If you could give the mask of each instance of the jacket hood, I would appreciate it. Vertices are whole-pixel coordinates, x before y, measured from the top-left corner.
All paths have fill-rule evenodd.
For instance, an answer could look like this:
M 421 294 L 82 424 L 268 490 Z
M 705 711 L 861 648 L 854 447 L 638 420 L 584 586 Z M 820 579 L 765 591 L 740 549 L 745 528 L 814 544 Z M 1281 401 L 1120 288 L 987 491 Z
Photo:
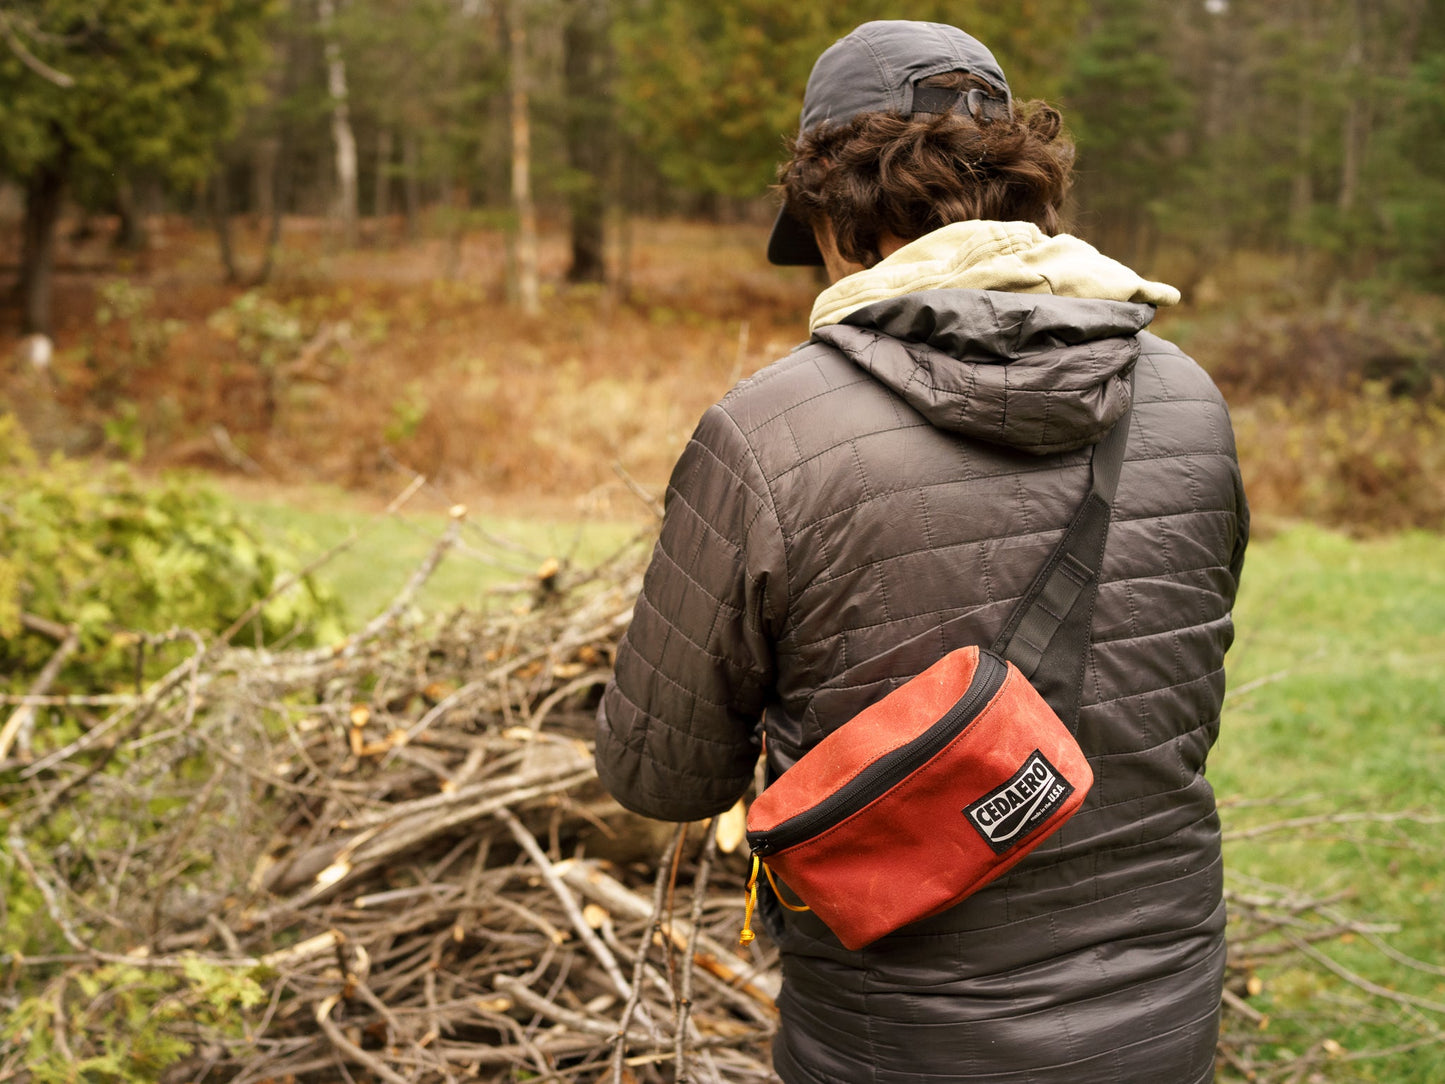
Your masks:
M 1096 442 L 1129 407 L 1127 376 L 1140 354 L 1136 335 L 1152 320 L 1156 305 L 1178 301 L 1174 288 L 1147 281 L 1073 237 L 1046 237 L 1030 224 L 970 222 L 947 227 L 901 249 L 873 268 L 841 280 L 820 296 L 814 311 L 814 339 L 833 345 L 906 400 L 938 428 L 1039 455 L 1071 450 Z
M 841 279 L 817 296 L 810 320 L 810 330 L 843 320 L 851 311 L 904 293 L 943 288 L 982 289 L 1010 292 L 1149 303 L 1160 307 L 1179 303 L 1180 291 L 1166 284 L 1145 279 L 1125 265 L 1106 256 L 1081 239 L 1067 234 L 1048 236 L 1031 223 L 973 220 L 947 225 L 901 247 L 874 266 Z

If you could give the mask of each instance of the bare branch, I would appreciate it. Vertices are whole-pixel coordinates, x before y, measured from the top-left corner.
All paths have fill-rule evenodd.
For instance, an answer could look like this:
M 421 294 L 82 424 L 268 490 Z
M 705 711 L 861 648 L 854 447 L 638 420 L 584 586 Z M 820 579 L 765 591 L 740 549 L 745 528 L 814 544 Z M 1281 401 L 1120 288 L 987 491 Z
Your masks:
M 50 66 L 35 56 L 20 38 L 11 20 L 11 16 L 0 6 L 0 36 L 19 60 L 35 74 L 61 88 L 69 89 L 75 85 L 75 80 L 70 76 Z

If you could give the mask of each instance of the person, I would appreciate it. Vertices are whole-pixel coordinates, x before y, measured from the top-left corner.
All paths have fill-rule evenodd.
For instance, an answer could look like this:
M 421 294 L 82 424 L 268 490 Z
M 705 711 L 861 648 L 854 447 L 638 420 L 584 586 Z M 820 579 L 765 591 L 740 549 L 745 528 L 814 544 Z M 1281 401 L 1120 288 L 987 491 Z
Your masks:
M 1220 827 L 1204 764 L 1218 732 L 1231 618 L 1249 527 L 1227 406 L 1201 367 L 1146 327 L 1178 295 L 1059 230 L 1073 159 L 1056 109 L 1015 100 L 990 50 L 953 26 L 885 20 L 862 25 L 819 56 L 809 81 L 768 254 L 775 264 L 824 264 L 832 283 L 815 300 L 808 343 L 739 384 L 703 416 L 671 475 L 659 539 L 598 713 L 596 763 L 601 780 L 624 807 L 659 820 L 697 820 L 730 808 L 748 789 L 761 750 L 769 783 L 836 727 L 954 648 L 992 642 L 1090 488 L 1090 449 L 1128 409 L 1131 423 L 1078 688 L 1077 735 L 1097 779 L 1080 811 L 1012 870 L 951 909 L 850 952 L 812 915 L 784 911 L 766 891 L 761 906 L 784 973 L 774 1067 L 787 1084 L 895 1084 L 950 1081 L 1195 1083 L 1212 1079 L 1225 956 Z

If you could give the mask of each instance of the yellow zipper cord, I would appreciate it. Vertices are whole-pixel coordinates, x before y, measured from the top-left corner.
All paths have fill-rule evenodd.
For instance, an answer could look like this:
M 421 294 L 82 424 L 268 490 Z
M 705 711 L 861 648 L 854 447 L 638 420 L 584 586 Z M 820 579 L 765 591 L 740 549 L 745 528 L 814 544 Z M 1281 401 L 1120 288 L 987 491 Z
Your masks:
M 757 903 L 757 884 L 760 859 L 757 855 L 753 855 L 749 879 L 746 886 L 747 892 L 743 927 L 740 933 L 739 944 L 745 946 L 755 940 L 755 934 L 751 928 L 752 918 Z
M 795 912 L 804 912 L 812 910 L 807 904 L 797 905 L 789 903 L 780 891 L 772 871 L 757 855 L 753 855 L 750 873 L 746 888 L 747 892 L 743 927 L 740 933 L 739 944 L 748 945 L 757 937 L 751 927 L 757 902 L 758 884 L 758 875 L 760 867 L 766 876 L 779 903 L 788 910 Z
M 780 891 L 771 869 L 764 864 L 763 869 L 779 903 L 787 909 L 794 912 L 806 912 L 812 909 L 805 904 L 797 905 L 790 904 Z

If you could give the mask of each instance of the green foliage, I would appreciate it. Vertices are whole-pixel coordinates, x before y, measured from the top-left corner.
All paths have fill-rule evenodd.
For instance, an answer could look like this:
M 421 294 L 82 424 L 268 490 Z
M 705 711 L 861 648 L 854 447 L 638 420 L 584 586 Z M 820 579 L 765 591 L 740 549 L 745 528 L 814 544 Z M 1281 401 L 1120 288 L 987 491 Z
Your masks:
M 361 202 L 364 207 L 379 186 L 428 185 L 428 194 L 442 193 L 445 207 L 467 202 L 479 190 L 488 204 L 505 204 L 509 174 L 505 94 L 504 38 L 499 26 L 499 5 L 451 0 L 345 0 L 323 33 L 315 3 L 289 3 L 269 25 L 270 62 L 253 82 L 257 98 L 225 156 L 237 165 L 280 145 L 303 161 L 330 163 L 333 152 L 330 99 L 324 51 L 327 42 L 337 45 L 346 72 L 348 109 L 361 158 Z M 528 3 L 524 8 L 540 21 L 550 16 L 542 4 Z M 555 151 L 551 141 L 541 137 L 536 152 L 546 155 Z M 278 180 L 283 192 L 298 181 L 283 174 Z M 378 139 L 388 140 L 389 152 L 376 154 Z
M 70 971 L 49 984 L 43 992 L 24 999 L 1 1027 L 0 1036 L 26 1051 L 26 1065 L 36 1084 L 153 1084 L 167 1068 L 191 1052 L 197 1030 L 234 1038 L 245 1034 L 245 1013 L 266 1001 L 266 993 L 253 974 L 193 958 L 184 959 L 181 974 L 113 963 L 91 971 Z
M 1391 241 L 1399 250 L 1398 273 L 1402 279 L 1429 288 L 1445 288 L 1445 141 L 1440 134 L 1445 131 L 1445 44 L 1414 66 L 1401 88 L 1402 105 L 1398 121 L 1389 131 L 1389 141 L 1380 166 L 1386 196 L 1382 208 Z
M 272 589 L 284 572 L 284 563 L 215 492 L 172 478 L 149 486 L 118 465 L 103 470 L 71 461 L 38 462 L 10 418 L 0 416 L 0 669 L 19 687 L 45 663 L 57 646 L 46 637 L 25 633 L 20 626 L 21 611 L 78 630 L 82 647 L 64 672 L 61 684 L 75 690 L 97 690 L 134 678 L 140 639 L 178 626 L 213 635 L 225 629 Z M 291 633 L 334 635 L 336 603 L 307 580 L 265 607 L 245 637 L 267 642 Z M 150 673 L 176 656 L 163 652 L 145 670 Z
M 417 381 L 410 381 L 401 396 L 392 404 L 390 420 L 383 430 L 383 436 L 389 444 L 398 444 L 414 437 L 428 416 L 430 405 L 422 385 Z
M 45 912 L 42 898 L 31 882 L 24 875 L 9 852 L 7 841 L 0 835 L 0 897 L 4 901 L 3 918 L 0 922 L 0 945 L 7 951 L 18 951 L 40 953 L 65 950 L 64 944 Z M 0 815 L 6 815 L 4 803 L 0 801 Z
M 770 4 L 763 0 L 740 4 L 693 3 L 688 0 L 663 0 L 647 7 L 651 17 L 620 20 L 617 25 L 625 127 L 639 148 L 672 183 L 702 194 L 752 195 L 766 188 L 781 152 L 781 135 L 795 125 L 802 89 L 815 54 L 831 39 L 827 15 L 818 7 Z
M 1302 410 L 1300 401 L 1268 396 L 1235 411 L 1235 425 L 1246 482 L 1260 508 L 1284 508 L 1315 522 L 1378 532 L 1411 527 L 1445 530 L 1445 490 L 1439 482 L 1445 475 L 1445 408 L 1438 401 L 1393 398 L 1382 383 L 1370 382 L 1345 406 Z
M 10 21 L 25 32 L 28 50 L 75 82 L 63 88 L 37 75 L 11 51 L 0 51 L 0 125 L 8 135 L 0 154 L 0 169 L 23 177 L 40 163 L 74 152 L 75 164 L 99 173 L 135 166 L 183 181 L 195 181 L 209 171 L 211 146 L 224 134 L 250 90 L 246 77 L 261 48 L 259 30 L 273 6 L 272 0 L 219 0 L 205 4 L 181 4 L 160 0 L 31 0 L 7 6 Z
M 188 957 L 183 964 L 185 977 L 202 1000 L 219 1014 L 234 1005 L 244 1008 L 253 1008 L 265 1002 L 266 993 L 250 972 L 243 972 L 195 957 Z
M 1146 0 L 1112 0 L 1094 5 L 1093 28 L 1071 54 L 1071 68 L 1063 90 L 1072 130 L 1078 143 L 1084 203 L 1089 217 L 1135 237 L 1146 227 L 1152 227 L 1175 183 L 1174 171 L 1179 159 L 1177 136 L 1190 120 L 1188 91 L 1172 69 L 1162 46 L 1169 28 L 1166 21 L 1148 16 Z
M 135 462 L 143 458 L 145 450 L 145 435 L 138 406 L 133 401 L 124 401 L 116 404 L 112 412 L 104 419 L 102 426 L 107 448 L 112 449 L 128 461 Z
M 60 87 L 27 67 L 13 49 L 0 49 L 0 126 L 8 135 L 0 149 L 0 171 L 23 177 L 43 163 L 71 157 L 75 167 L 98 175 L 135 167 L 182 182 L 195 182 L 209 172 L 211 148 L 225 135 L 251 91 L 248 76 L 262 49 L 261 30 L 275 0 L 212 0 L 204 5 L 163 0 L 23 0 L 6 5 L 8 19 L 29 52 L 70 79 L 74 85 Z
M 795 132 L 807 78 L 815 59 L 831 43 L 865 21 L 881 17 L 947 21 L 959 26 L 992 47 L 1021 98 L 1050 94 L 1062 55 L 1084 6 L 1075 0 L 1036 0 L 1001 11 L 995 5 L 919 0 L 894 4 L 885 15 L 872 3 L 851 2 L 828 5 L 780 5 L 764 0 L 735 1 L 659 0 L 636 5 L 616 22 L 625 126 L 637 146 L 672 183 L 695 193 L 751 197 L 764 191 L 784 153 L 784 139 Z
M 301 320 L 285 306 L 265 296 L 256 289 L 242 294 L 227 306 L 212 315 L 208 323 L 225 338 L 234 341 L 244 356 L 264 371 L 273 371 L 282 363 L 293 358 L 305 341 L 305 331 Z
M 85 365 L 90 381 L 90 398 L 99 406 L 106 407 L 134 393 L 132 382 L 163 359 L 173 339 L 183 326 L 179 320 L 158 317 L 154 312 L 155 290 L 122 277 L 103 282 L 98 289 L 93 332 L 85 345 Z M 123 416 L 106 421 L 107 441 L 127 458 L 138 460 L 144 449 L 144 428 L 138 407 L 133 402 L 122 403 L 117 412 Z
M 127 279 L 119 278 L 104 283 L 99 289 L 95 317 L 97 326 L 104 327 L 115 321 L 133 322 L 147 313 L 153 300 L 154 291 L 148 287 L 135 285 Z
M 1310 521 L 1366 534 L 1410 528 L 1445 530 L 1445 313 L 1436 299 L 1391 292 L 1382 300 L 1278 311 L 1258 302 L 1231 306 L 1202 317 L 1163 315 L 1160 332 L 1200 360 L 1231 403 L 1241 467 L 1252 504 L 1266 514 Z M 1267 278 L 1270 268 L 1258 268 L 1260 281 Z
M 410 167 L 419 178 L 452 178 L 458 171 L 481 174 L 489 187 L 495 183 L 497 195 L 505 194 L 507 131 L 490 109 L 505 91 L 505 71 L 501 60 L 502 38 L 492 13 L 482 4 L 459 4 L 452 0 L 364 0 L 339 6 L 335 27 L 346 62 L 350 95 L 360 111 L 381 127 L 403 133 L 417 142 L 417 162 L 390 166 L 391 173 L 399 177 Z M 541 6 L 534 2 L 524 6 L 530 12 Z
M 22 0 L 4 5 L 5 34 L 0 51 L 0 176 L 18 180 L 26 190 L 26 227 L 20 275 L 25 331 L 49 331 L 54 237 L 64 196 L 82 198 L 89 206 L 115 206 L 135 175 L 192 189 L 212 172 L 215 147 L 228 136 L 246 100 L 257 90 L 249 78 L 263 47 L 262 28 L 276 0 L 208 0 L 204 3 L 177 3 L 170 0 Z
M 1399 280 L 1435 285 L 1441 281 L 1445 212 L 1441 132 L 1445 129 L 1445 66 L 1445 7 L 1408 0 L 1271 4 L 1255 0 L 1221 0 L 1165 5 L 1144 0 L 1099 0 L 1090 29 L 1069 58 L 1065 114 L 1081 140 L 1078 200 L 1084 219 L 1129 259 L 1158 247 L 1192 252 L 1205 265 L 1237 247 L 1294 254 L 1293 275 L 1311 296 L 1326 295 L 1336 281 Z

